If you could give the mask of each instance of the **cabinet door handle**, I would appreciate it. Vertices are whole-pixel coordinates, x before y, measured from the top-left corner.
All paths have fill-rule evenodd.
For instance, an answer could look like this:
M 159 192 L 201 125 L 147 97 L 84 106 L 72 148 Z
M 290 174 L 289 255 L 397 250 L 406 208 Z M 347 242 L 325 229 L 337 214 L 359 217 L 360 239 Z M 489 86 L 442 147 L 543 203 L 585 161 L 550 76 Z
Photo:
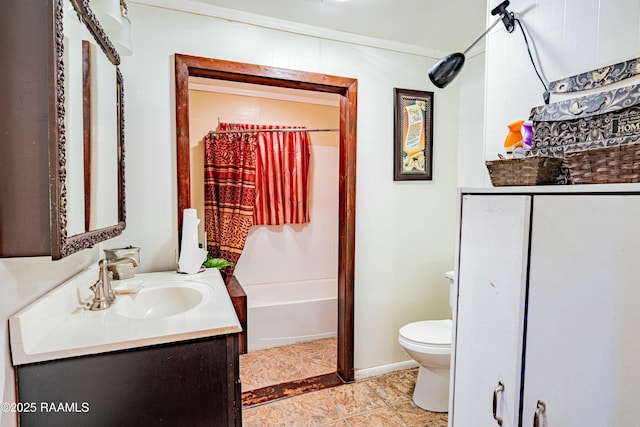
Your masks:
M 544 414 L 546 410 L 546 406 L 544 402 L 539 400 L 537 403 L 537 407 L 534 416 L 533 426 L 535 427 L 539 427 L 541 426 L 540 421 L 541 416 L 544 415 Z
M 498 393 L 500 393 L 504 391 L 504 386 L 502 382 L 499 382 L 497 387 L 496 388 L 493 392 L 493 406 L 492 404 L 493 412 L 493 417 L 496 421 L 499 427 L 503 425 L 503 418 L 497 415 L 498 405 Z

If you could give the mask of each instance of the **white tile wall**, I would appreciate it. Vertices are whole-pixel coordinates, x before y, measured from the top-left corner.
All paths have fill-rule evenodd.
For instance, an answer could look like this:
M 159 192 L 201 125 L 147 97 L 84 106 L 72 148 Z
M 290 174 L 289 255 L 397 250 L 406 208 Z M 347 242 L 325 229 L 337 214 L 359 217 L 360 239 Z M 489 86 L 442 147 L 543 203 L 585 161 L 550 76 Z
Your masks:
M 477 159 L 483 159 L 484 147 L 484 128 L 492 125 L 484 123 L 485 111 L 484 83 L 485 63 L 485 53 L 466 59 L 464 72 L 460 77 L 461 88 L 459 118 L 458 167 L 458 186 L 482 186 L 484 177 L 484 164 Z M 502 122 L 498 125 L 502 127 Z

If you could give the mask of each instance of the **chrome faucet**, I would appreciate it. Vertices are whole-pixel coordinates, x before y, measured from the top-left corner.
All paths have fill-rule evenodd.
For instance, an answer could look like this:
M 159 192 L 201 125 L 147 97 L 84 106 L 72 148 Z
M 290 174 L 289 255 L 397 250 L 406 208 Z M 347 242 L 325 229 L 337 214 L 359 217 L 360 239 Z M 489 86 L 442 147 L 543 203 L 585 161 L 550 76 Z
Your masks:
M 124 257 L 113 260 L 108 260 L 104 259 L 100 260 L 98 264 L 100 269 L 98 281 L 89 288 L 94 292 L 94 296 L 88 307 L 89 310 L 103 310 L 109 307 L 115 300 L 115 294 L 111 285 L 111 280 L 113 276 L 112 272 L 108 270 L 108 266 L 113 266 L 125 263 L 131 263 L 135 268 L 139 265 L 138 261 L 131 257 Z

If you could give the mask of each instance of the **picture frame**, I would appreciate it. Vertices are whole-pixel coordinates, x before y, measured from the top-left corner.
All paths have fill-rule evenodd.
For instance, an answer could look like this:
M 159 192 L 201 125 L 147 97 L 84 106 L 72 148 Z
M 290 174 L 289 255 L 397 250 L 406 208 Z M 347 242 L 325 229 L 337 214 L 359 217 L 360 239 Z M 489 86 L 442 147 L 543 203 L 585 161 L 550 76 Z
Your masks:
M 419 180 L 432 180 L 433 150 L 433 92 L 394 88 L 394 181 Z

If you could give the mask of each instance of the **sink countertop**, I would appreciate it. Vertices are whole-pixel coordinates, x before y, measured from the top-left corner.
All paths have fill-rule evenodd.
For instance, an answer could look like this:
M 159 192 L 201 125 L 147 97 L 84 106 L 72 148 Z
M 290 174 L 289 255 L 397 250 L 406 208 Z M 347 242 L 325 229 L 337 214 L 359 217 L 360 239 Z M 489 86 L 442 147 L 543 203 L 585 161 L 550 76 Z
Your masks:
M 92 294 L 88 289 L 98 279 L 98 267 L 94 266 L 71 278 L 11 317 L 9 321 L 11 349 L 13 365 L 18 365 L 127 349 L 241 332 L 241 327 L 223 281 L 217 269 L 208 269 L 204 272 L 190 275 L 173 272 L 141 273 L 130 279 L 111 282 L 114 289 L 132 289 L 144 285 L 142 292 L 153 287 L 191 285 L 203 291 L 203 299 L 196 307 L 176 315 L 153 319 L 138 319 L 119 315 L 117 308 L 129 295 L 120 295 L 112 306 L 103 311 L 90 311 L 82 308 L 82 301 L 88 300 Z

